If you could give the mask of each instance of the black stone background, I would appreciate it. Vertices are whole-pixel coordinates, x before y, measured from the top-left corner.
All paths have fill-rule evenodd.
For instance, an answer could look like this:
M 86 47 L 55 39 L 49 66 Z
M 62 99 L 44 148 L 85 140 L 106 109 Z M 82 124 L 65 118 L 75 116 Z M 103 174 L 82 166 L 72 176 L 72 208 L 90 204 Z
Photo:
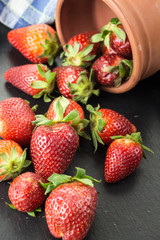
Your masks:
M 95 153 L 91 142 L 83 139 L 80 140 L 80 147 L 76 154 L 72 163 L 65 173 L 71 175 L 75 175 L 75 167 L 78 166 L 86 169 L 87 174 L 102 180 L 101 184 L 96 184 L 95 187 L 100 194 L 96 213 L 93 224 L 85 240 L 160 240 L 160 147 L 160 143 L 159 139 L 160 135 L 160 71 L 149 78 L 140 82 L 134 89 L 126 93 L 117 95 L 101 92 L 99 97 L 91 97 L 88 103 L 97 106 L 98 102 L 102 108 L 110 108 L 122 114 L 135 124 L 138 130 L 142 132 L 143 143 L 154 151 L 154 154 L 146 153 L 148 159 L 143 159 L 137 170 L 131 175 L 121 182 L 114 184 L 109 184 L 104 181 L 104 164 L 107 146 L 99 146 L 98 151 Z M 9 202 L 7 194 L 9 184 L 3 181 L 0 185 L 0 240 L 51 240 L 55 239 L 50 233 L 47 226 L 45 218 L 44 210 L 38 214 L 36 218 L 33 218 L 24 213 L 19 212 L 8 207 L 5 202 Z M 37 100 L 17 89 L 6 82 L 3 76 L 6 70 L 12 67 L 29 63 L 18 51 L 11 46 L 7 40 L 7 36 L 8 28 L 0 24 L 0 101 L 10 97 L 20 97 L 29 100 L 32 106 L 38 103 L 39 107 L 37 113 L 44 113 L 47 111 L 49 104 L 44 103 L 42 99 Z M 56 59 L 54 66 L 60 65 L 60 60 Z M 87 118 L 88 113 L 85 110 Z M 84 110 L 86 106 L 82 106 Z

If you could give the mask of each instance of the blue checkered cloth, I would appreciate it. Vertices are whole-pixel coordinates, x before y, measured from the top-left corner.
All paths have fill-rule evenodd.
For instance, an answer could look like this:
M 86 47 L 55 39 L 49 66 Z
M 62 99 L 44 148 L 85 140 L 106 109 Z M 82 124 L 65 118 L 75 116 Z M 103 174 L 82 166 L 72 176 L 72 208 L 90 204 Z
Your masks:
M 0 22 L 12 29 L 17 28 L 23 27 L 34 24 L 41 23 L 51 24 L 54 22 L 56 5 L 57 0 L 0 0 Z

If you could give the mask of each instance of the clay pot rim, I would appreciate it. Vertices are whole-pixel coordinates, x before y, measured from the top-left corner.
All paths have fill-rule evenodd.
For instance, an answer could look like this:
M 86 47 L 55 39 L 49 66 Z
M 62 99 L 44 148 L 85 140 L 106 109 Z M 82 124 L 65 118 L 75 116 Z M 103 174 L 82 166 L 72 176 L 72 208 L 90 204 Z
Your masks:
M 129 20 L 125 15 L 121 9 L 121 7 L 114 3 L 114 0 L 113 1 L 107 0 L 100 0 L 104 2 L 105 2 L 108 7 L 112 10 L 119 19 L 124 27 L 126 31 L 131 45 L 133 57 L 133 71 L 131 76 L 130 79 L 123 83 L 121 86 L 117 87 L 111 87 L 101 86 L 100 88 L 105 91 L 112 93 L 123 93 L 128 91 L 134 87 L 141 78 L 142 74 L 141 61 L 142 61 L 140 53 L 140 51 L 138 48 L 138 41 L 132 30 Z M 55 22 L 58 35 L 63 48 L 65 44 L 64 38 L 62 32 L 60 17 L 61 9 L 64 2 L 64 0 L 60 0 L 57 2 L 56 11 L 56 20 Z

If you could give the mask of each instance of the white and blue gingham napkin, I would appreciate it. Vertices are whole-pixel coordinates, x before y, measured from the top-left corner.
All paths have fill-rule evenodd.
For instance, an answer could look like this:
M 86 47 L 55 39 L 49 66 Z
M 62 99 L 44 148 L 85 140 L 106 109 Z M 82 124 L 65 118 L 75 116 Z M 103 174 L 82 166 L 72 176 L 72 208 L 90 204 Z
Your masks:
M 5 25 L 13 29 L 16 28 L 24 27 L 32 24 L 43 23 L 51 24 L 54 22 L 56 5 L 57 0 L 0 0 L 0 22 L 1 22 Z

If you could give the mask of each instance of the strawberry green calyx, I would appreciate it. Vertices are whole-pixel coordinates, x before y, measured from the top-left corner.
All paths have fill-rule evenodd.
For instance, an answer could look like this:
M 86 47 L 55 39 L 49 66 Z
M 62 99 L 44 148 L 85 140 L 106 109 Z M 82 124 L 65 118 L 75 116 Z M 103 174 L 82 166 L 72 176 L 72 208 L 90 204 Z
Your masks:
M 28 215 L 32 217 L 36 217 L 36 213 L 35 215 L 36 212 L 41 212 L 41 208 L 39 208 L 35 210 L 30 212 L 27 212 Z M 12 204 L 6 203 L 9 207 L 15 210 L 17 210 L 15 206 Z
M 35 213 L 43 211 L 41 209 L 41 207 L 34 210 L 35 211 L 27 212 L 28 215 L 32 217 L 36 217 L 36 214 Z
M 93 69 L 91 69 L 90 74 L 88 79 L 86 72 L 87 71 L 83 71 L 78 75 L 80 75 L 76 83 L 72 83 L 68 82 L 68 84 L 67 84 L 70 89 L 70 91 L 73 97 L 72 99 L 77 102 L 79 101 L 80 102 L 84 104 L 86 104 L 90 96 L 93 94 L 97 96 L 99 95 L 99 89 L 94 89 L 95 83 L 96 85 L 95 81 L 92 80 L 93 73 Z
M 44 44 L 39 44 L 45 49 L 43 53 L 44 54 L 42 54 L 37 57 L 42 58 L 47 57 L 48 59 L 48 63 L 50 67 L 54 62 L 54 60 L 58 53 L 60 49 L 60 44 L 57 33 L 55 31 L 54 38 L 51 33 L 47 30 L 47 34 L 49 38 L 44 40 Z
M 45 194 L 47 194 L 52 191 L 59 186 L 66 183 L 77 182 L 77 181 L 89 186 L 93 187 L 95 185 L 92 183 L 100 183 L 100 181 L 93 178 L 87 175 L 86 176 L 86 171 L 84 169 L 77 167 L 76 168 L 77 172 L 75 176 L 74 177 L 67 175 L 63 174 L 59 174 L 55 173 L 50 176 L 47 180 L 50 182 L 48 183 L 43 183 L 41 182 L 42 187 L 44 187 L 46 189 Z
M 139 132 L 134 132 L 136 133 L 132 133 L 131 135 L 128 134 L 124 136 L 119 135 L 117 136 L 111 136 L 111 139 L 115 140 L 118 139 L 128 139 L 135 142 L 141 146 L 142 150 L 146 150 L 152 153 L 154 153 L 152 150 L 142 144 L 142 142 L 141 133 Z M 144 151 L 143 152 L 143 157 L 146 158 Z
M 39 105 L 35 105 L 31 108 L 34 113 L 37 109 L 39 107 L 37 106 Z M 30 106 L 30 102 L 28 100 L 24 100 L 29 104 Z
M 11 155 L 10 156 L 6 153 L 0 153 L 0 157 L 4 162 L 0 167 L 3 171 L 4 170 L 0 175 L 1 176 L 5 175 L 5 176 L 2 180 L 2 181 L 10 178 L 14 178 L 18 176 L 23 170 L 31 164 L 31 161 L 27 160 L 26 159 L 26 149 L 24 150 L 22 155 L 19 157 L 18 158 L 17 152 L 15 147 L 13 147 L 11 151 Z
M 91 65 L 91 61 L 97 56 L 89 54 L 92 52 L 94 44 L 90 44 L 83 49 L 84 50 L 79 51 L 80 47 L 80 44 L 77 42 L 75 42 L 73 48 L 70 44 L 66 44 L 64 48 L 65 50 L 61 53 L 60 58 L 64 58 L 62 62 L 62 65 L 65 66 L 73 65 L 83 67 L 85 68 L 90 66 Z
M 52 71 L 47 69 L 46 66 L 38 64 L 37 66 L 38 70 L 38 72 L 42 78 L 43 78 L 47 81 L 37 80 L 35 81 L 30 84 L 31 87 L 35 89 L 42 89 L 39 93 L 33 96 L 33 98 L 39 98 L 43 95 L 44 102 L 50 102 L 52 97 L 50 94 L 53 90 L 55 86 L 55 77 L 56 73 L 54 72 L 50 72 Z M 48 71 L 44 71 L 41 66 L 42 66 Z
M 92 137 L 93 143 L 95 150 L 96 151 L 98 147 L 98 142 L 104 145 L 104 144 L 98 133 L 99 132 L 101 132 L 106 124 L 106 120 L 105 122 L 102 117 L 102 113 L 97 111 L 101 108 L 100 107 L 99 105 L 95 108 L 94 109 L 91 105 L 87 105 L 86 108 L 90 113 L 90 126 Z
M 108 50 L 110 49 L 110 35 L 113 33 L 115 33 L 116 36 L 124 42 L 122 43 L 125 43 L 126 35 L 126 34 L 121 28 L 117 27 L 122 24 L 121 23 L 118 18 L 112 18 L 108 24 L 102 27 L 101 32 L 101 33 L 96 34 L 91 37 L 91 42 L 93 42 L 94 43 L 103 41 L 105 46 L 109 49 Z
M 74 127 L 78 134 L 79 135 L 84 137 L 88 139 L 90 139 L 90 138 L 86 132 L 84 130 L 87 126 L 89 122 L 87 119 L 80 119 L 80 116 L 78 111 L 77 110 L 73 110 L 70 112 L 65 116 L 64 115 L 65 112 L 69 104 L 69 100 L 63 96 L 60 96 L 55 100 L 53 108 L 55 115 L 54 119 L 51 120 L 47 118 L 43 115 L 36 115 L 36 120 L 31 123 L 36 124 L 37 127 L 41 125 L 45 125 L 49 126 L 54 125 L 58 123 L 63 123 L 70 122 L 71 126 Z
M 130 77 L 131 77 L 133 69 L 133 60 L 130 60 L 124 59 L 120 61 L 119 62 L 117 66 L 106 66 L 104 69 L 105 72 L 109 73 L 113 73 L 118 74 L 118 76 L 114 81 L 114 85 L 115 87 L 119 87 L 121 84 L 123 79 L 125 79 L 126 82 Z

